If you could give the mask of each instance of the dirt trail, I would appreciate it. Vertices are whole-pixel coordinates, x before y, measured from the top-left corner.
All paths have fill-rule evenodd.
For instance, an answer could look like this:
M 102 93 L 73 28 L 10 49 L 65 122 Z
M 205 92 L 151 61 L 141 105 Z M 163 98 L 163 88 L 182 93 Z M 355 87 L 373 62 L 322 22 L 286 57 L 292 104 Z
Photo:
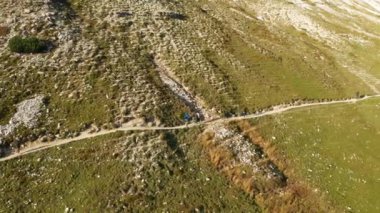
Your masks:
M 362 98 L 355 98 L 344 100 L 331 101 L 312 103 L 308 103 L 291 106 L 282 105 L 273 107 L 273 109 L 265 112 L 247 115 L 228 118 L 217 118 L 212 120 L 208 120 L 196 123 L 192 123 L 187 125 L 183 125 L 171 127 L 154 127 L 134 126 L 130 126 L 126 125 L 116 129 L 108 130 L 102 130 L 98 132 L 94 133 L 90 133 L 89 131 L 83 132 L 80 136 L 72 138 L 64 139 L 59 139 L 49 143 L 42 143 L 36 142 L 17 153 L 12 153 L 6 157 L 0 159 L 0 161 L 5 161 L 36 152 L 53 147 L 62 145 L 77 141 L 84 139 L 88 139 L 121 131 L 146 131 L 169 130 L 184 129 L 196 127 L 204 125 L 212 125 L 227 122 L 243 120 L 256 118 L 283 113 L 287 111 L 318 106 L 330 105 L 341 104 L 351 104 L 364 101 L 369 99 L 380 98 L 380 95 L 375 95 L 371 96 L 366 96 Z

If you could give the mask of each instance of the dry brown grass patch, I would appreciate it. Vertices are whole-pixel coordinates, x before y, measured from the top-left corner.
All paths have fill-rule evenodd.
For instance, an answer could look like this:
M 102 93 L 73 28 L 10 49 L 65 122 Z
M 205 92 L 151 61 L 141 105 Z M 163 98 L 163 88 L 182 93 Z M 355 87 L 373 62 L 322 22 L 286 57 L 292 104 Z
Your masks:
M 256 127 L 252 127 L 252 125 L 247 121 L 241 121 L 237 123 L 238 127 L 243 134 L 247 137 L 248 137 L 251 142 L 261 147 L 266 155 L 277 165 L 279 169 L 288 175 L 289 173 L 293 174 L 294 172 L 292 171 L 288 171 L 292 169 L 289 165 L 290 163 L 278 149 L 270 142 L 264 139 L 260 134 Z
M 256 196 L 256 201 L 263 207 L 265 211 L 272 212 L 334 212 L 336 211 L 325 199 L 321 194 L 314 192 L 308 184 L 300 180 L 300 178 L 295 175 L 294 169 L 291 165 L 289 160 L 286 159 L 285 155 L 278 150 L 271 142 L 264 139 L 260 134 L 256 127 L 252 127 L 248 121 L 242 121 L 237 123 L 239 130 L 253 143 L 261 147 L 270 160 L 282 171 L 287 178 L 287 185 L 278 191 L 273 191 L 269 193 L 264 193 Z
M 319 193 L 315 192 L 307 184 L 302 182 L 295 176 L 290 164 L 281 153 L 277 150 L 275 146 L 261 137 L 257 129 L 252 127 L 248 122 L 238 122 L 237 126 L 240 132 L 250 141 L 261 148 L 266 157 L 258 160 L 256 166 L 260 167 L 260 172 L 253 173 L 251 165 L 239 164 L 234 155 L 228 148 L 223 146 L 217 141 L 215 141 L 215 133 L 211 131 L 204 132 L 199 138 L 200 143 L 204 151 L 209 157 L 212 164 L 235 185 L 239 188 L 243 190 L 253 198 L 262 207 L 265 212 L 335 212 L 334 210 L 323 198 Z M 281 174 L 283 174 L 285 179 L 269 178 L 268 180 L 266 171 L 268 171 L 269 165 L 276 166 Z
M 9 34 L 10 33 L 10 29 L 8 27 L 4 26 L 0 26 L 0 36 L 5 36 Z
M 252 196 L 259 192 L 255 187 L 252 175 L 247 173 L 246 169 L 239 165 L 234 162 L 234 158 L 231 152 L 225 148 L 217 145 L 213 140 L 215 135 L 211 132 L 206 132 L 201 135 L 199 140 L 205 152 L 209 157 L 212 164 L 228 178 L 232 182 L 240 188 Z

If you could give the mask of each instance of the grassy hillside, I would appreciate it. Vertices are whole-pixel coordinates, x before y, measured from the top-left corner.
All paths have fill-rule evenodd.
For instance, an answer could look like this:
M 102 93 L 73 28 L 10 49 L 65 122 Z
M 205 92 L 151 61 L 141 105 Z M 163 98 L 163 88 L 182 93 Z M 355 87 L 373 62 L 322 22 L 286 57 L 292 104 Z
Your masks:
M 339 205 L 344 206 L 348 211 L 359 212 L 378 212 L 380 208 L 378 201 L 379 197 L 378 192 L 380 185 L 379 179 L 380 175 L 380 161 L 379 157 L 380 147 L 380 103 L 377 99 L 353 105 L 340 105 L 303 110 L 261 119 L 256 122 L 261 133 L 281 150 L 288 159 L 294 164 L 297 174 L 320 189 Z
M 67 208 L 79 212 L 130 211 L 158 212 L 167 211 L 185 212 L 206 211 L 261 212 L 253 200 L 233 186 L 206 161 L 202 160 L 202 153 L 199 147 L 192 143 L 199 130 L 188 131 L 175 132 L 135 133 L 124 135 L 119 133 L 90 140 L 86 140 L 51 149 L 6 162 L 0 162 L 0 212 L 18 211 L 51 212 L 63 211 Z
M 305 101 L 333 100 L 380 93 L 380 65 L 379 61 L 380 29 L 379 25 L 380 7 L 374 0 L 353 1 L 313 0 L 199 0 L 195 1 L 151 0 L 66 0 L 18 1 L 0 0 L 0 156 L 19 148 L 29 142 L 49 142 L 56 139 L 75 137 L 85 130 L 95 131 L 119 127 L 127 123 L 131 126 L 175 126 L 184 124 L 184 115 L 196 116 L 197 110 L 208 116 L 197 116 L 199 119 L 257 112 L 275 105 Z M 325 195 L 342 209 L 349 211 L 380 212 L 378 203 L 379 171 L 379 101 L 372 100 L 355 105 L 326 106 L 286 113 L 253 121 L 260 131 L 245 123 L 209 125 L 202 129 L 183 131 L 117 134 L 86 140 L 0 163 L 0 212 L 19 211 L 53 212 L 59 210 L 91 211 L 102 209 L 109 211 L 205 211 L 242 212 L 333 211 L 334 207 L 324 200 Z M 269 145 L 284 152 L 285 159 L 289 159 L 295 174 L 287 176 L 287 169 L 271 152 Z M 23 47 L 31 37 L 44 44 L 43 51 L 17 51 L 13 46 Z M 41 103 L 32 100 L 41 96 Z
M 156 124 L 172 125 L 181 123 L 180 115 L 184 112 L 191 111 L 178 97 L 165 86 L 159 76 L 154 58 L 158 58 L 167 65 L 167 71 L 171 73 L 196 96 L 204 100 L 205 104 L 209 109 L 213 108 L 221 114 L 231 111 L 239 112 L 245 109 L 250 111 L 297 99 L 315 99 L 352 97 L 358 92 L 365 94 L 373 93 L 368 86 L 341 64 L 337 53 L 331 50 L 336 46 L 330 46 L 297 29 L 284 27 L 279 31 L 258 18 L 259 12 L 251 8 L 266 7 L 257 2 L 246 7 L 242 4 L 223 1 L 216 3 L 207 0 L 182 2 L 164 1 L 97 1 L 93 0 L 79 1 L 75 0 L 59 1 L 52 0 L 45 3 L 37 2 L 28 2 L 18 3 L 7 1 L 0 1 L 0 5 L 4 12 L 0 16 L 2 31 L 0 38 L 1 79 L 0 86 L 2 92 L 0 96 L 0 105 L 6 105 L 6 109 L 1 110 L 0 123 L 5 123 L 14 112 L 14 105 L 36 94 L 41 94 L 49 97 L 48 111 L 41 121 L 43 131 L 63 136 L 80 130 L 90 124 L 115 126 L 129 119 L 141 119 Z M 45 54 L 19 54 L 11 52 L 7 45 L 9 40 L 16 35 L 33 37 L 48 41 L 51 45 Z M 348 61 L 352 62 L 357 57 L 364 58 L 361 49 L 367 46 L 360 45 Z M 14 21 L 14 16 L 21 17 L 18 21 Z M 12 8 L 18 8 L 12 14 Z M 349 52 L 347 48 L 340 51 Z M 274 7 L 279 5 L 273 1 Z M 365 65 L 364 70 L 370 69 Z

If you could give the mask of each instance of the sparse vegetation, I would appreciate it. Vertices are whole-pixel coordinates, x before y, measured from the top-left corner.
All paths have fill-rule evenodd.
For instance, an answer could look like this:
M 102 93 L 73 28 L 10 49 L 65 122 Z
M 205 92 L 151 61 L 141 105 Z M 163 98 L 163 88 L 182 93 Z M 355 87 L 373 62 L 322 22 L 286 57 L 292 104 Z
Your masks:
M 5 126 L 16 112 L 17 104 L 38 94 L 50 98 L 33 128 L 21 126 L 5 138 L 0 138 L 0 155 L 10 151 L 9 146 L 21 147 L 31 141 L 44 141 L 43 145 L 57 138 L 72 138 L 87 129 L 94 131 L 118 127 L 122 124 L 142 127 L 175 126 L 184 124 L 184 115 L 195 116 L 194 106 L 200 106 L 213 115 L 231 117 L 258 112 L 281 104 L 340 99 L 377 93 L 380 88 L 379 38 L 380 30 L 377 23 L 379 8 L 369 7 L 361 1 L 351 5 L 348 0 L 338 4 L 332 0 L 326 0 L 326 4 L 318 4 L 311 1 L 253 0 L 143 1 L 106 1 L 72 0 L 18 1 L 0 0 L 0 20 L 4 20 L 4 26 L 0 26 L 0 126 Z M 379 211 L 374 188 L 378 188 L 377 172 L 373 168 L 379 165 L 373 138 L 378 139 L 378 104 L 361 104 L 366 110 L 354 106 L 323 108 L 313 113 L 307 110 L 257 120 L 253 122 L 258 128 L 244 122 L 218 126 L 204 125 L 208 128 L 226 128 L 233 133 L 224 140 L 197 128 L 186 131 L 119 133 L 71 144 L 0 163 L 0 211 L 69 211 L 88 212 L 92 210 L 117 211 L 184 211 L 249 212 L 261 210 L 271 212 L 331 212 L 335 206 L 340 211 Z M 178 85 L 163 81 L 156 58 L 163 62 L 165 69 Z M 183 93 L 187 93 L 196 104 L 185 104 Z M 355 18 L 346 15 L 346 11 L 354 10 Z M 30 34 L 36 37 L 15 36 L 9 40 L 15 34 Z M 342 160 L 338 151 L 347 153 Z M 47 54 L 13 54 L 9 52 Z
M 58 149 L 53 149 L 31 155 L 24 158 L 2 163 L 0 169 L 0 202 L 1 200 L 0 211 L 26 211 L 32 209 L 36 211 L 63 211 L 67 208 L 80 212 L 87 211 L 96 212 L 105 210 L 114 211 L 142 211 L 146 212 L 179 211 L 189 212 L 194 211 L 223 211 L 234 212 L 238 211 L 255 212 L 260 211 L 252 199 L 239 190 L 235 188 L 208 163 L 200 158 L 201 152 L 193 142 L 199 130 L 188 132 L 175 132 L 175 136 L 169 132 L 163 137 L 159 137 L 160 133 L 139 133 L 110 135 L 63 146 Z

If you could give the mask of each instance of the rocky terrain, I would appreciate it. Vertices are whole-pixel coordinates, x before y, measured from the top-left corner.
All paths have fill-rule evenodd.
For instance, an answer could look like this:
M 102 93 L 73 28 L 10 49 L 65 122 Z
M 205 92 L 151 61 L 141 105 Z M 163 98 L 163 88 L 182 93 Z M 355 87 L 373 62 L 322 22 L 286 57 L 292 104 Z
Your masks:
M 35 98 L 34 99 L 26 100 L 17 105 L 17 111 L 10 120 L 9 123 L 3 126 L 0 126 L 0 144 L 1 142 L 1 138 L 3 138 L 14 132 L 16 128 L 20 126 L 21 125 L 25 126 L 27 128 L 32 128 L 36 126 L 38 118 L 41 113 L 43 105 L 43 96 L 39 96 Z
M 199 0 L 195 1 L 163 0 L 42 0 L 32 1 L 0 0 L 0 157 L 19 150 L 32 144 L 45 144 L 98 132 L 111 130 L 133 131 L 162 131 L 158 133 L 134 132 L 117 139 L 111 153 L 104 152 L 109 161 L 127 170 L 128 176 L 135 184 L 124 184 L 121 190 L 126 200 L 106 205 L 109 209 L 131 209 L 131 203 L 140 205 L 139 210 L 153 211 L 152 202 L 163 184 L 149 179 L 156 175 L 168 181 L 167 176 L 180 178 L 183 173 L 190 180 L 193 174 L 182 167 L 190 164 L 186 156 L 200 164 L 194 153 L 201 153 L 210 165 L 205 166 L 209 174 L 220 174 L 240 192 L 230 192 L 235 196 L 247 196 L 255 203 L 250 205 L 268 212 L 305 211 L 341 211 L 341 206 L 335 205 L 321 193 L 292 173 L 284 159 L 272 154 L 268 144 L 253 127 L 245 123 L 230 123 L 244 119 L 271 116 L 292 109 L 298 109 L 297 105 L 311 107 L 336 104 L 353 104 L 362 98 L 377 97 L 380 90 L 379 56 L 380 34 L 379 24 L 380 4 L 375 0 L 358 1 L 354 0 L 335 1 L 267 0 Z M 10 40 L 17 36 L 36 39 L 46 45 L 45 51 L 32 53 L 18 53 L 10 48 Z M 9 203 L 13 198 L 9 197 L 5 209 L 27 210 L 33 202 L 27 204 Z M 210 201 L 209 205 L 195 207 L 188 203 L 185 209 L 202 212 L 205 206 L 216 210 L 221 206 Z M 212 186 L 226 186 L 223 179 Z M 213 192 L 207 187 L 202 189 L 205 194 Z M 192 138 L 193 146 L 186 138 L 187 133 Z
M 369 68 L 368 65 L 373 66 L 377 66 L 373 58 L 369 60 L 360 56 L 360 52 L 355 51 L 358 46 L 365 46 L 371 51 L 376 47 L 379 41 L 380 32 L 376 26 L 379 22 L 378 16 L 380 12 L 379 2 L 370 0 L 366 1 L 332 1 L 326 0 L 314 2 L 306 1 L 293 0 L 291 1 L 259 1 L 253 4 L 249 1 L 242 1 L 250 11 L 254 11 L 258 19 L 266 24 L 271 31 L 279 32 L 289 27 L 294 28 L 299 31 L 304 32 L 310 37 L 314 38 L 320 43 L 324 44 L 328 47 L 328 51 L 336 57 L 337 62 L 365 82 L 374 92 L 378 93 L 380 83 L 378 70 L 370 70 L 375 68 Z M 378 51 L 374 50 L 373 55 L 379 55 Z M 324 60 L 323 56 L 320 60 Z
M 15 105 L 36 94 L 42 94 L 48 98 L 47 113 L 38 129 L 32 133 L 38 136 L 42 134 L 58 137 L 72 136 L 92 125 L 105 128 L 114 128 L 131 119 L 143 119 L 147 125 L 173 125 L 183 123 L 183 113 L 189 113 L 194 117 L 212 117 L 251 112 L 278 104 L 291 102 L 295 99 L 313 99 L 354 97 L 356 93 L 369 94 L 377 90 L 377 80 L 371 73 L 361 72 L 365 67 L 355 69 L 354 75 L 349 75 L 353 68 L 348 63 L 342 64 L 340 58 L 335 57 L 337 51 L 345 51 L 337 48 L 342 42 L 353 44 L 368 38 L 354 33 L 348 39 L 341 34 L 335 39 L 334 33 L 315 23 L 309 12 L 301 12 L 298 8 L 309 7 L 299 3 L 286 4 L 289 9 L 284 9 L 282 2 L 222 2 L 216 5 L 213 1 L 187 2 L 155 1 L 50 1 L 27 1 L 20 3 L 13 1 L 1 1 L 2 12 L 0 17 L 2 30 L 0 53 L 2 71 L 0 89 L 7 92 L 1 94 L 4 124 L 16 110 Z M 37 37 L 49 43 L 49 52 L 40 54 L 19 54 L 10 52 L 6 42 L 15 35 Z M 295 44 L 293 35 L 303 28 L 311 38 L 302 36 L 299 44 Z M 178 83 L 169 82 L 158 70 L 162 70 L 164 65 L 165 74 Z M 288 25 L 293 26 L 296 31 L 285 34 Z M 274 19 L 272 13 L 282 14 Z

